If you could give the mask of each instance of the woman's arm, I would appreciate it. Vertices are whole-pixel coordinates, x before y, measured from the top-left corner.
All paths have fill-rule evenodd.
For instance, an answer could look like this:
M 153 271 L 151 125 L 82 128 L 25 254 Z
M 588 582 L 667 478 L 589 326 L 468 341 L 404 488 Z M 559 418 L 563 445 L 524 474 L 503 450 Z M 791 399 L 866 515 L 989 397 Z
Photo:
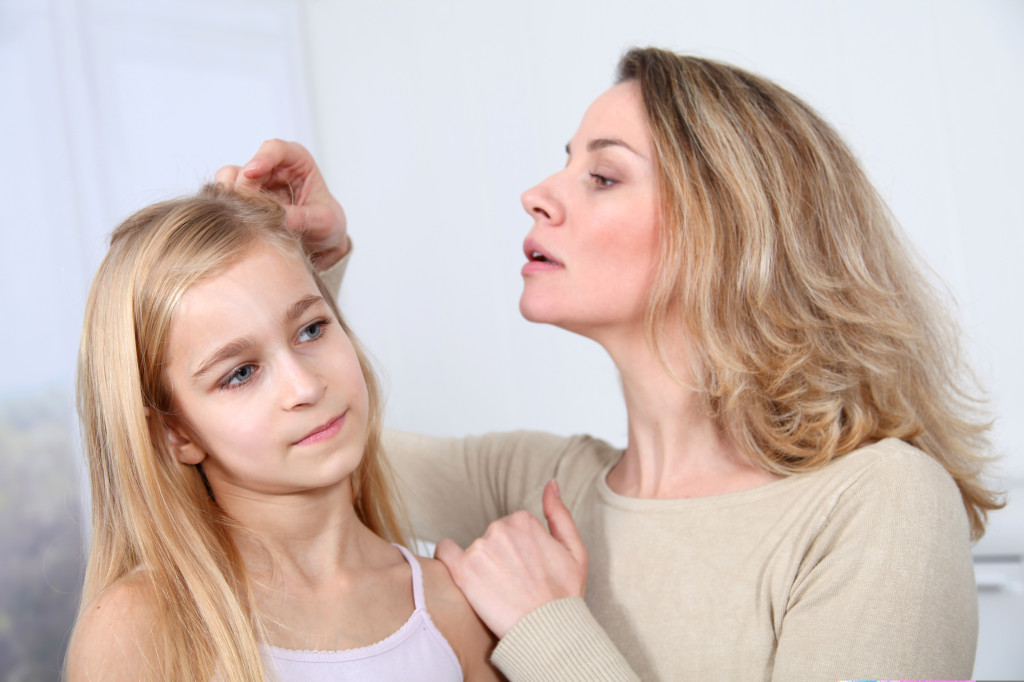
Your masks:
M 970 551 L 968 521 L 960 495 L 951 477 L 935 461 L 901 443 L 898 449 L 889 453 L 851 485 L 831 511 L 821 533 L 814 540 L 802 562 L 778 634 L 773 679 L 968 679 L 971 675 L 977 639 L 977 597 Z
M 437 556 L 448 568 L 454 580 L 484 622 L 502 640 L 493 658 L 495 664 L 512 680 L 637 680 L 626 661 L 590 613 L 583 599 L 587 576 L 588 554 L 569 512 L 561 499 L 557 483 L 552 481 L 544 488 L 543 505 L 547 528 L 535 517 L 522 510 L 492 523 L 485 534 L 464 551 L 448 539 L 437 545 Z
M 485 534 L 491 522 L 523 509 L 542 517 L 542 499 L 545 483 L 557 477 L 565 462 L 576 452 L 579 440 L 539 432 L 521 431 L 462 437 L 438 437 L 391 430 L 385 432 L 384 443 L 386 453 L 395 470 L 400 497 L 409 513 L 417 539 L 435 543 L 446 537 L 464 548 Z

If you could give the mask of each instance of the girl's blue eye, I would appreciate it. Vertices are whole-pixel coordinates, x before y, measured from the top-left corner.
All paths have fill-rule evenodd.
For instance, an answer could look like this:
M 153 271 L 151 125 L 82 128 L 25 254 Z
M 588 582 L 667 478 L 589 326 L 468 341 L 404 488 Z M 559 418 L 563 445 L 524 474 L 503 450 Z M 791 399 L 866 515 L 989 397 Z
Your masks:
M 234 388 L 243 385 L 249 381 L 256 372 L 256 366 L 251 364 L 247 364 L 239 367 L 232 371 L 225 379 L 222 384 L 222 387 L 229 388 Z
M 299 341 L 311 341 L 316 339 L 323 335 L 327 320 L 318 320 L 304 327 L 299 336 Z

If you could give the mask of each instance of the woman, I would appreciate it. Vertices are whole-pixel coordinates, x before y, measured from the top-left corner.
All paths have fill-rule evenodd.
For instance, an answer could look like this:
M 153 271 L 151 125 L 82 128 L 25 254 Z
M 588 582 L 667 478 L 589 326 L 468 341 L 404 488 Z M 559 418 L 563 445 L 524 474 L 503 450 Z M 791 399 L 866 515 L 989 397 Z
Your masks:
M 403 478 L 420 537 L 441 539 L 437 552 L 486 624 L 502 638 L 492 660 L 512 679 L 810 679 L 970 677 L 978 618 L 968 542 L 983 533 L 986 513 L 1001 503 L 979 480 L 988 445 L 965 381 L 954 330 L 913 262 L 887 209 L 839 136 L 799 99 L 769 81 L 722 63 L 640 48 L 622 57 L 617 84 L 594 101 L 569 145 L 567 166 L 522 196 L 534 225 L 525 242 L 523 316 L 589 336 L 606 348 L 621 373 L 630 434 L 624 452 L 591 438 L 519 433 L 449 441 L 391 433 L 387 445 Z M 329 196 L 302 149 L 272 141 L 243 169 L 226 167 L 218 178 L 247 190 L 259 186 Z M 326 202 L 316 199 L 291 210 L 321 209 L 306 226 L 338 245 L 348 238 Z M 561 498 L 574 518 L 590 557 L 579 545 Z M 550 535 L 532 516 L 543 509 L 549 512 Z M 288 175 L 299 160 L 307 172 Z

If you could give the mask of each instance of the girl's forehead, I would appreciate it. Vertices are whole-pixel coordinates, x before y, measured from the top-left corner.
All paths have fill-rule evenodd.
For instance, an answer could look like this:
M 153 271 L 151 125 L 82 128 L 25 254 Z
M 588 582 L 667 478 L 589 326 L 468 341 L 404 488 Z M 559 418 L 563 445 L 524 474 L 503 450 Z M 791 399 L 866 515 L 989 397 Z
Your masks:
M 219 315 L 233 315 L 238 309 L 247 308 L 252 316 L 258 313 L 269 313 L 292 304 L 295 299 L 313 295 L 319 296 L 320 292 L 307 261 L 300 255 L 266 245 L 256 245 L 229 264 L 196 281 L 183 294 L 174 317 L 176 322 L 184 323 L 187 318 L 199 315 L 215 318 Z
M 285 268 L 299 272 L 308 273 L 312 270 L 300 246 L 284 242 L 280 243 L 266 239 L 259 239 L 234 256 L 216 265 L 201 275 L 185 289 L 185 294 L 219 279 L 225 277 L 230 277 L 248 263 L 259 263 L 266 264 L 273 262 Z

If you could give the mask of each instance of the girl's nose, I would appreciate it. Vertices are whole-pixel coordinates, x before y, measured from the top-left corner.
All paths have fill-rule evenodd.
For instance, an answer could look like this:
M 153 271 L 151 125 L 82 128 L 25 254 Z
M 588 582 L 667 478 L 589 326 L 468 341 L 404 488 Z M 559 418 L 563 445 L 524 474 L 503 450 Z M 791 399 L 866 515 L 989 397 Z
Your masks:
M 326 381 L 309 360 L 292 355 L 288 355 L 279 365 L 281 383 L 285 409 L 294 409 L 304 406 L 317 404 L 324 394 L 326 389 Z

